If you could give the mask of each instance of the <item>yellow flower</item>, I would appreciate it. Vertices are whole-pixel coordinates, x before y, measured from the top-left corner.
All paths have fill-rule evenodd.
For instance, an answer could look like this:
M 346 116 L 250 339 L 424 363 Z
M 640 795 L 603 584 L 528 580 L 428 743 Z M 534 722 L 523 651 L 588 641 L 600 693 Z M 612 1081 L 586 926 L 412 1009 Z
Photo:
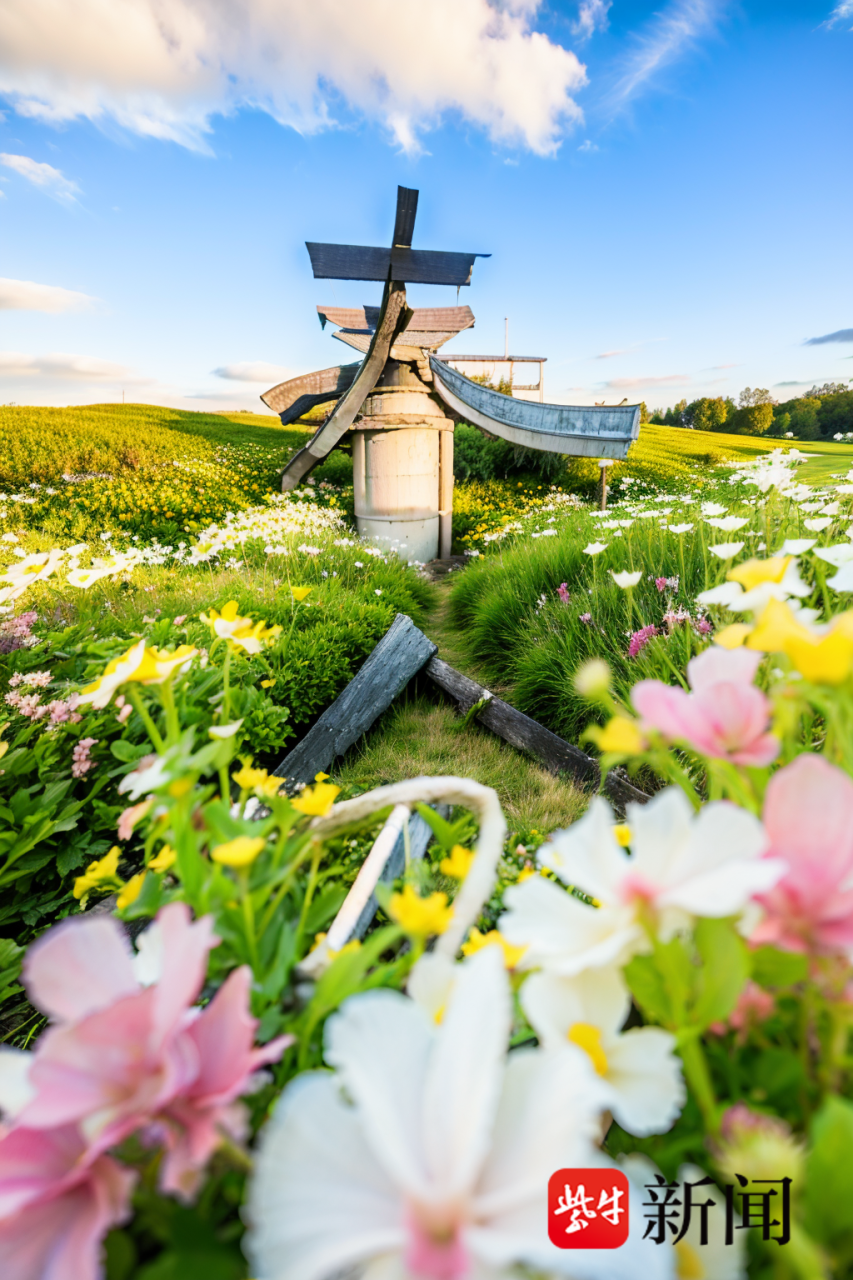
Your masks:
M 626 823 L 617 824 L 612 828 L 613 834 L 617 842 L 621 847 L 626 848 L 630 846 L 632 835 L 630 826 Z
M 392 894 L 389 905 L 389 915 L 406 933 L 422 939 L 432 935 L 442 934 L 449 926 L 453 913 L 452 908 L 447 905 L 448 899 L 446 893 L 436 892 L 424 899 L 420 897 L 412 886 L 407 884 L 401 893 Z
M 328 813 L 340 791 L 340 787 L 324 782 L 319 782 L 313 787 L 306 787 L 296 798 L 291 801 L 293 807 L 303 814 L 322 817 Z
M 291 586 L 290 589 L 292 595 L 297 602 L 301 602 L 306 598 L 313 588 L 311 586 L 303 587 L 297 587 Z
M 315 774 L 314 779 L 315 782 L 318 783 L 327 781 L 330 775 L 322 771 Z
M 608 1060 L 601 1043 L 601 1032 L 599 1028 L 591 1024 L 580 1022 L 571 1025 L 567 1034 L 567 1039 L 585 1051 L 591 1060 L 596 1072 L 601 1076 L 606 1075 L 609 1065 Z
M 270 679 L 266 680 L 260 682 L 260 687 L 265 688 L 270 688 L 274 687 L 277 682 L 275 678 Z
M 461 948 L 463 956 L 471 956 L 489 945 L 497 945 L 501 947 L 503 953 L 505 968 L 509 970 L 515 969 L 528 948 L 524 946 L 515 946 L 509 943 L 499 931 L 494 929 L 484 934 L 475 927 L 471 928 L 468 939 Z
M 848 611 L 831 620 L 828 631 L 817 632 L 800 621 L 785 602 L 769 601 L 747 643 L 750 648 L 766 651 L 786 653 L 795 668 L 804 678 L 813 683 L 837 686 L 845 681 L 853 669 L 853 612 Z
M 118 879 L 117 870 L 118 861 L 121 854 L 120 846 L 114 846 L 102 858 L 91 863 L 84 874 L 75 879 L 73 890 L 74 897 L 81 900 L 92 888 L 106 886 L 115 887 L 115 883 Z
M 440 869 L 443 874 L 461 881 L 467 876 L 475 857 L 474 852 L 456 843 L 452 849 L 450 855 L 442 860 L 440 864 Z
M 725 649 L 741 648 L 754 629 L 749 625 L 744 623 L 734 623 L 716 633 L 713 638 L 715 644 Z
M 231 841 L 216 847 L 211 851 L 211 858 L 218 863 L 235 868 L 242 868 L 247 867 L 259 856 L 266 844 L 266 840 L 261 837 L 255 837 L 239 836 Z
M 157 872 L 164 872 L 170 868 L 176 861 L 176 853 L 169 844 L 164 844 L 156 856 L 149 861 L 148 868 Z
M 522 883 L 531 877 L 537 874 L 537 871 L 531 867 L 524 867 L 519 873 L 517 879 L 517 883 Z
M 614 716 L 603 729 L 594 725 L 587 732 L 588 736 L 595 742 L 603 753 L 634 755 L 644 750 L 646 743 L 637 726 L 636 722 L 623 716 Z
M 122 910 L 133 903 L 139 897 L 145 877 L 145 870 L 133 876 L 124 886 L 117 898 L 116 905 L 119 910 Z
M 232 775 L 233 780 L 243 790 L 251 791 L 257 789 L 265 790 L 271 780 L 267 770 L 255 768 L 245 763 L 242 768 Z M 282 784 L 282 779 L 274 778 L 275 794 Z
M 748 591 L 764 583 L 780 583 L 793 559 L 792 555 L 784 557 L 772 557 L 764 560 L 753 558 L 742 563 L 730 569 L 726 575 L 727 580 L 738 582 Z

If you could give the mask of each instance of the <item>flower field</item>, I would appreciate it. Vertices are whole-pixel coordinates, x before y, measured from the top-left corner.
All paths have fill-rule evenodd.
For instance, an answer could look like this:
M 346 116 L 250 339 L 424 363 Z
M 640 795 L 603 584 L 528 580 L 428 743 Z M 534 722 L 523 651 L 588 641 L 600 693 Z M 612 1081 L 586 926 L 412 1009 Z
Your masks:
M 802 455 L 737 438 L 645 427 L 630 461 L 611 470 L 608 510 L 591 508 L 582 467 L 559 484 L 491 479 L 458 484 L 455 536 L 472 561 L 446 588 L 455 645 L 517 706 L 630 775 L 650 798 L 617 814 L 601 795 L 576 798 L 582 814 L 563 831 L 510 835 L 496 790 L 461 776 L 421 776 L 365 791 L 324 774 L 290 792 L 272 768 L 350 679 L 399 611 L 428 627 L 440 589 L 352 531 L 344 455 L 291 496 L 274 493 L 276 473 L 305 432 L 128 405 L 121 434 L 104 411 L 0 411 L 15 443 L 0 487 L 0 1023 L 0 1275 L 17 1280 L 399 1280 L 698 1280 L 843 1280 L 853 1274 L 853 966 L 853 481 L 844 473 L 802 483 Z M 399 805 L 426 815 L 435 840 L 394 885 L 378 885 L 378 915 L 362 941 L 335 935 L 336 916 L 384 821 Z M 620 1249 L 559 1248 L 549 1240 L 548 1179 L 561 1170 L 591 1170 L 612 1189 L 597 1198 L 567 1181 L 553 1230 L 583 1238 L 592 1223 L 632 1224 Z

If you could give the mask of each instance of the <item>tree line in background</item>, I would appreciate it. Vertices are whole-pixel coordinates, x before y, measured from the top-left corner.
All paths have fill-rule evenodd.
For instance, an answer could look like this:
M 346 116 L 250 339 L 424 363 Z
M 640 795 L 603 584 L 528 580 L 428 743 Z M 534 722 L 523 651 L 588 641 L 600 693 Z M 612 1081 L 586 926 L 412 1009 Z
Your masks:
M 803 395 L 780 403 L 773 398 L 767 389 L 746 387 L 740 394 L 737 403 L 730 397 L 703 397 L 689 403 L 683 399 L 672 408 L 653 410 L 650 414 L 644 402 L 641 407 L 641 421 L 698 430 L 812 440 L 830 439 L 853 432 L 853 389 L 843 383 L 828 383 L 819 387 L 815 386 Z

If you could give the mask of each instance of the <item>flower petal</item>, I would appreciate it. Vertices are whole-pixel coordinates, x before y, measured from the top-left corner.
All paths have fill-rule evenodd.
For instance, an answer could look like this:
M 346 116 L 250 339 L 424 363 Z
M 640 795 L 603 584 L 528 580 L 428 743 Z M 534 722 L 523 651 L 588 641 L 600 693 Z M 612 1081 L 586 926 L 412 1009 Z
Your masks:
M 629 1132 L 639 1137 L 668 1130 L 680 1114 L 686 1096 L 680 1060 L 674 1052 L 675 1039 L 667 1032 L 656 1026 L 630 1029 L 607 1046 L 609 1068 L 606 1078 L 613 1091 L 611 1110 L 618 1123 Z
M 55 1021 L 76 1021 L 139 990 L 133 971 L 130 947 L 118 922 L 106 916 L 94 916 L 86 920 L 75 919 L 64 922 L 52 929 L 29 949 L 23 967 L 24 980 L 31 1002 Z

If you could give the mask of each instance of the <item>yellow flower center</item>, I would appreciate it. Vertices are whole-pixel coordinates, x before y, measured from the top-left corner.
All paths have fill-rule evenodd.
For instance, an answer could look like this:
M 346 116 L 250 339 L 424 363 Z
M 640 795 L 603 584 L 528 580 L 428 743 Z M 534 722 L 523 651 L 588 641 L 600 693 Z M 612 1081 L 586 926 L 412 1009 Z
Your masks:
M 615 824 L 612 829 L 613 835 L 617 842 L 621 847 L 626 848 L 630 846 L 632 835 L 630 825 L 626 823 Z
M 676 1275 L 679 1280 L 704 1280 L 708 1273 L 697 1250 L 684 1239 L 676 1243 L 674 1247 L 676 1255 Z
M 792 555 L 783 557 L 772 557 L 764 560 L 753 558 L 742 563 L 729 570 L 726 576 L 728 580 L 738 582 L 748 591 L 764 583 L 780 583 L 793 559 Z
M 609 1067 L 608 1060 L 601 1043 L 601 1032 L 599 1028 L 589 1023 L 579 1022 L 571 1026 L 567 1034 L 567 1039 L 587 1053 L 597 1073 L 601 1076 L 605 1076 Z

